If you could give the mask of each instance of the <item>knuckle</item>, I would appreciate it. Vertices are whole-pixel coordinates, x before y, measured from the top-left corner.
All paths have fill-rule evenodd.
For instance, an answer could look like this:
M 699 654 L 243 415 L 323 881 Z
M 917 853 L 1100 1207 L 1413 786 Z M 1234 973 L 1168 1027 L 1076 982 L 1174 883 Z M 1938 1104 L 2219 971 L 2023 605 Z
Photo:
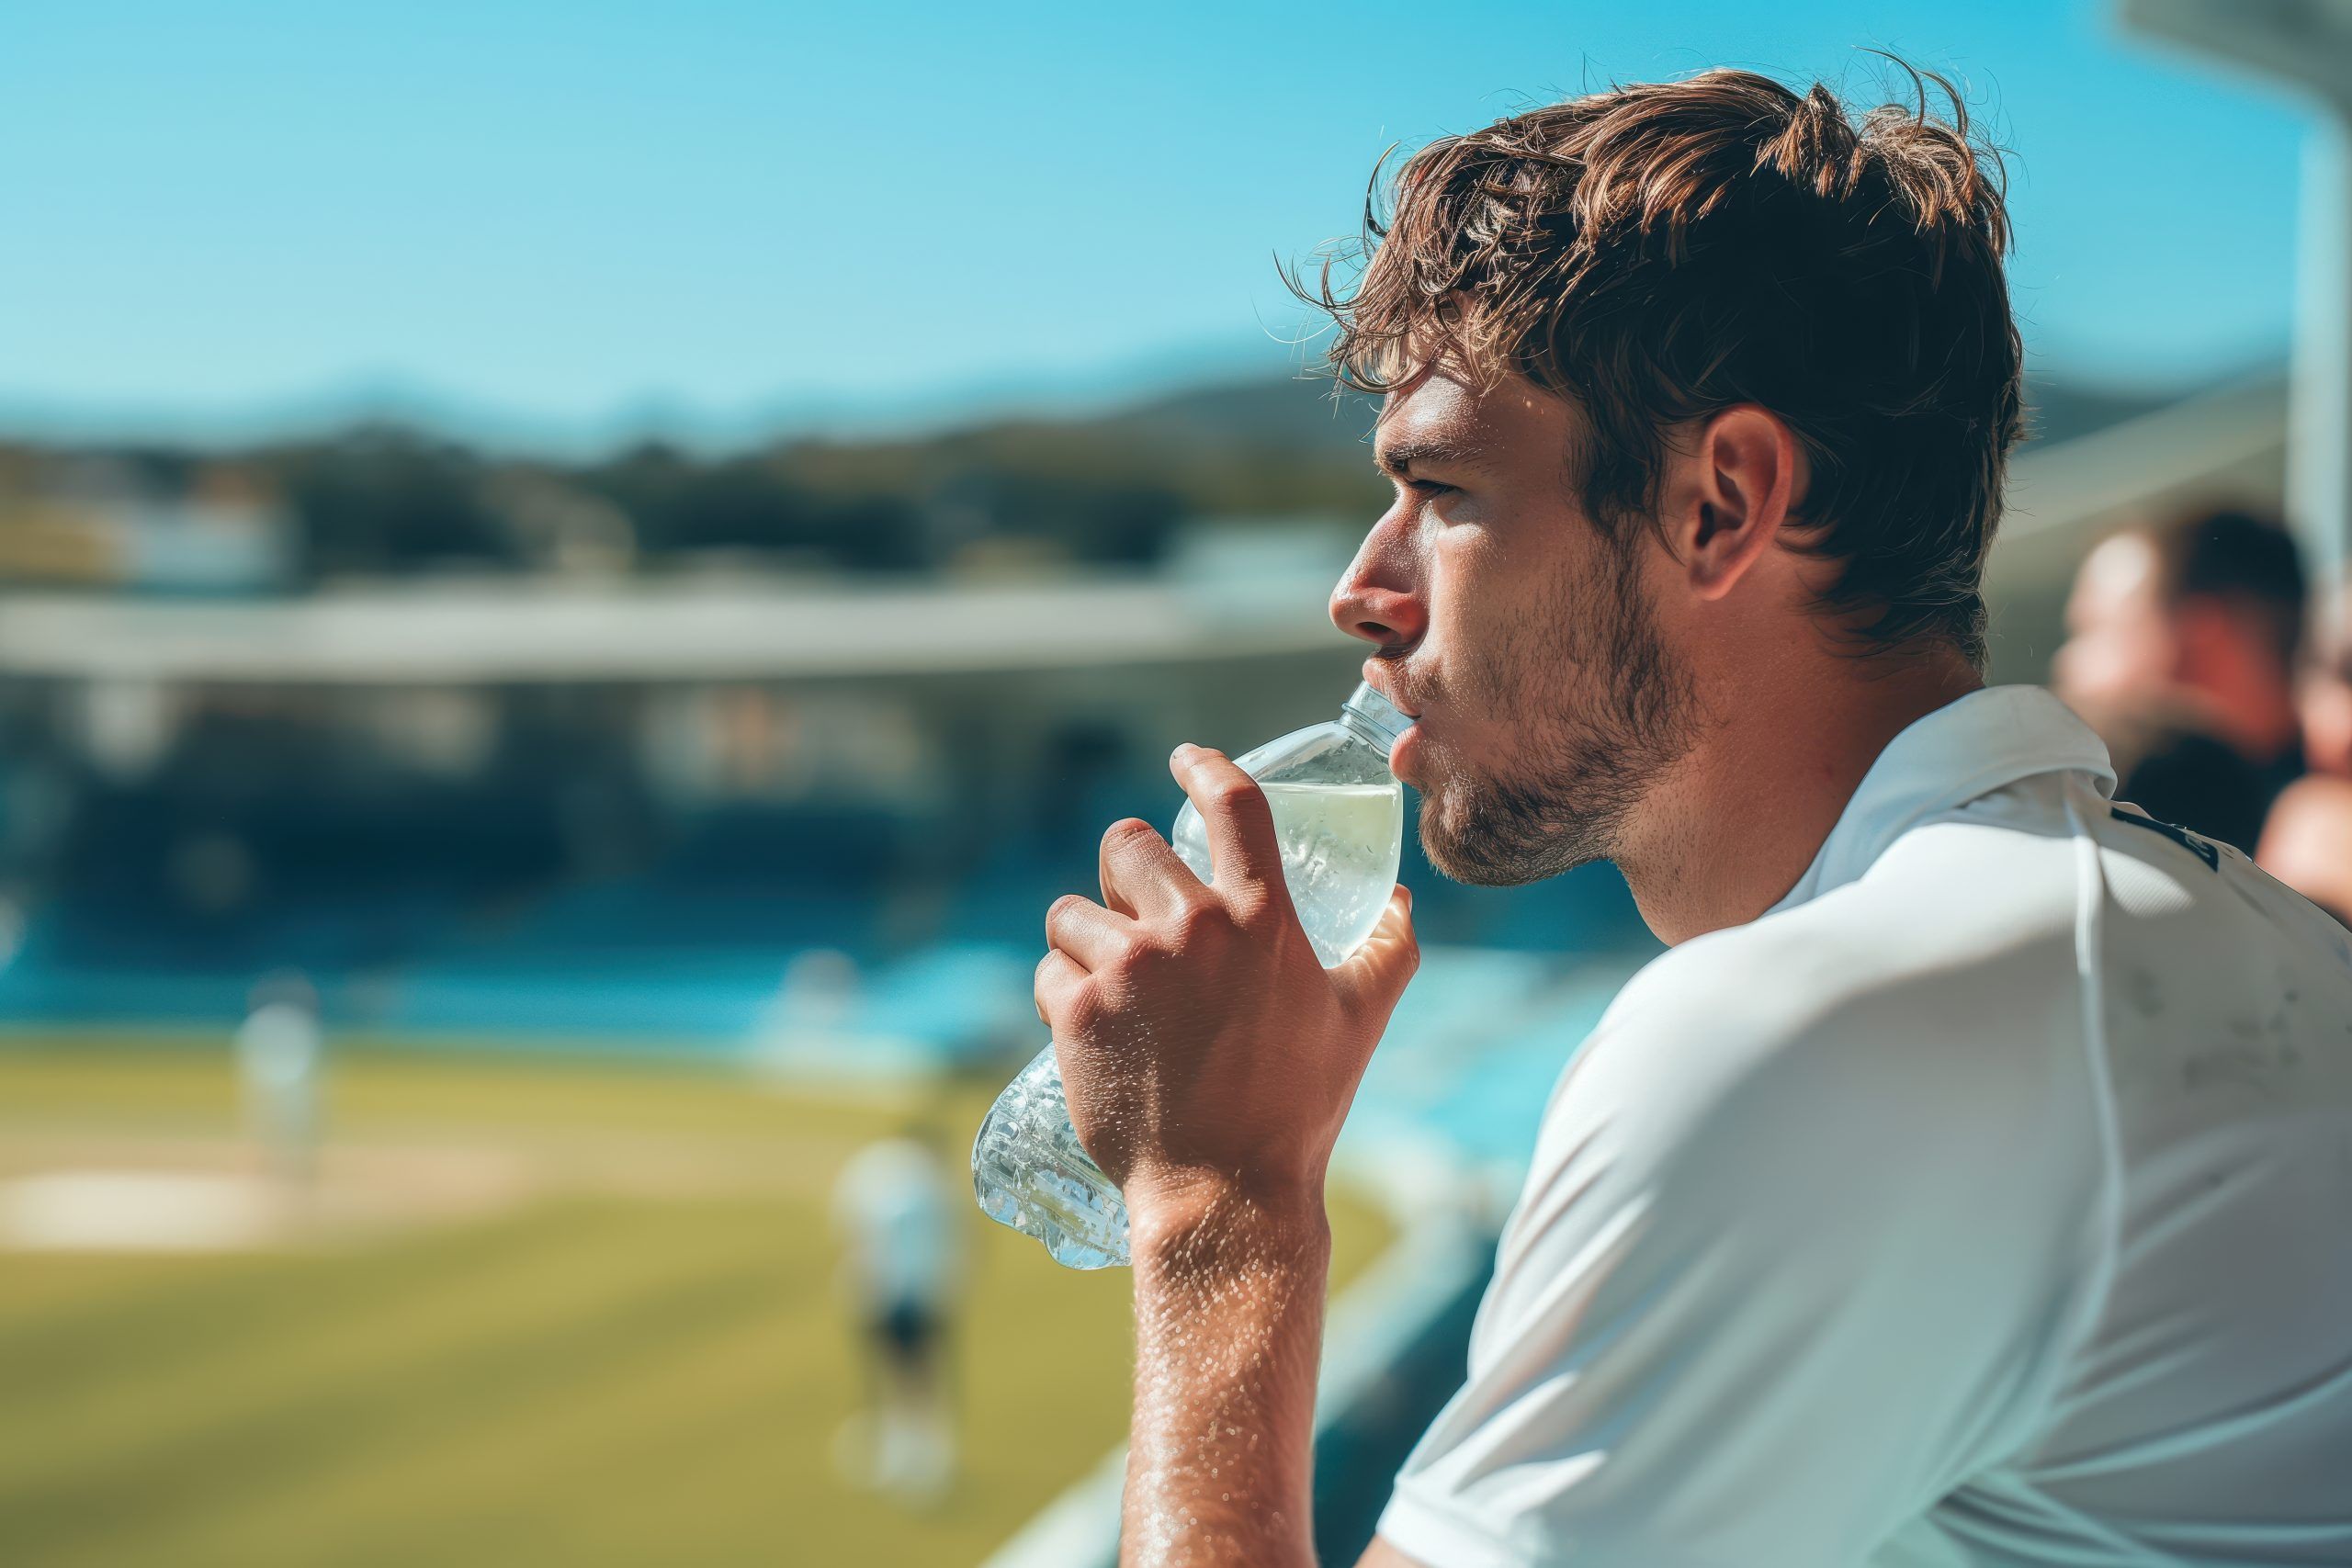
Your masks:
M 1080 1034 L 1091 1033 L 1101 1020 L 1099 1001 L 1091 984 L 1080 983 L 1063 997 L 1057 1010 L 1057 1024 Z
M 1087 901 L 1080 894 L 1068 893 L 1056 897 L 1046 910 L 1046 924 L 1049 931 L 1064 924 L 1079 907 Z
M 1100 955 L 1091 966 L 1089 976 L 1092 983 L 1117 991 L 1124 989 L 1130 981 L 1145 953 L 1132 938 L 1124 935 L 1113 940 L 1107 953 Z
M 1211 898 L 1192 898 L 1183 902 L 1176 912 L 1174 925 L 1179 939 L 1187 943 L 1196 942 L 1222 926 L 1227 919 L 1227 912 L 1220 903 Z

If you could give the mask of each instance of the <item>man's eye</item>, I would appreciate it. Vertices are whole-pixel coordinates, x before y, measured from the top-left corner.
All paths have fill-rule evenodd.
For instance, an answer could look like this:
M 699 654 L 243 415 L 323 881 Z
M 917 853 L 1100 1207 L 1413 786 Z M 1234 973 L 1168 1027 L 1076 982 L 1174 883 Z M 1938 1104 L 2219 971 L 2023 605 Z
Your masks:
M 1453 492 L 1457 487 L 1430 479 L 1416 479 L 1406 480 L 1408 487 L 1425 495 L 1435 496 Z

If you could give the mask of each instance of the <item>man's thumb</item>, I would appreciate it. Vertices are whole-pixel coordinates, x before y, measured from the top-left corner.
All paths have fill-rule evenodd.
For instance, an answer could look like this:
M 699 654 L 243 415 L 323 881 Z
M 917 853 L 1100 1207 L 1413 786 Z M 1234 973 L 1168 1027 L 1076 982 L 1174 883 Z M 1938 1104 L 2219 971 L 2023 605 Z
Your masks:
M 1373 1009 L 1384 1021 L 1418 968 L 1420 954 L 1411 919 L 1411 896 L 1408 889 L 1398 884 L 1373 932 L 1337 971 L 1337 977 L 1357 1004 Z

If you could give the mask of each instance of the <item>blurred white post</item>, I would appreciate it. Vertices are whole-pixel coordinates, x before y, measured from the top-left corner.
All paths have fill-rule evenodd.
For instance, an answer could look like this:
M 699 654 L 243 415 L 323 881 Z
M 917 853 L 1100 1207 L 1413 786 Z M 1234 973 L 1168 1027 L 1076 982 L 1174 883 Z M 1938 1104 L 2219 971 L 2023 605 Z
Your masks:
M 2342 100 L 2331 98 L 2306 135 L 2299 224 L 2296 325 L 2291 359 L 2288 492 L 2290 515 L 2304 547 L 2311 580 L 2320 589 L 2318 613 L 2332 619 L 2340 615 L 2352 524 L 2352 136 Z
M 2347 561 L 2352 561 L 2352 0 L 2121 0 L 2120 16 L 2128 26 L 2282 81 L 2312 100 L 2319 112 L 2306 142 L 2301 201 L 2296 314 L 2292 343 L 2288 489 L 2290 518 L 2304 547 L 2311 580 L 2322 589 L 2322 615 L 2337 614 Z

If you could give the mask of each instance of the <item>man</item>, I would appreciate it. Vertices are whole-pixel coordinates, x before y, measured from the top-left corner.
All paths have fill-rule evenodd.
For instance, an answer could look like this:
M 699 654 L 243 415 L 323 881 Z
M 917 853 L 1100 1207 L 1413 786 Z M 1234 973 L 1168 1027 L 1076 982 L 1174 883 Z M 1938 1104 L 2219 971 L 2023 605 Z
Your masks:
M 247 1121 L 280 1196 L 291 1202 L 307 1198 L 314 1183 L 318 1160 L 322 1042 L 317 994 L 306 977 L 293 971 L 268 975 L 252 988 L 248 1015 L 236 1031 L 233 1041 Z
M 951 1197 L 946 1173 L 923 1134 L 913 1130 L 865 1146 L 847 1162 L 836 1182 L 833 1216 L 844 1247 L 844 1277 L 863 1329 L 869 1377 L 869 1408 L 846 1426 L 837 1440 L 836 1459 L 848 1476 L 919 1507 L 941 1501 L 953 1479 L 956 1447 L 944 1386 L 943 1341 L 960 1293 L 966 1210 Z
M 2060 694 L 2100 729 L 2116 752 L 2123 794 L 2161 819 L 2177 822 L 2251 852 L 2272 803 L 2306 769 L 2298 687 L 2308 592 L 2296 543 L 2278 522 L 2233 510 L 2190 513 L 2155 529 L 2127 529 L 2102 541 L 2084 561 L 2066 609 L 2070 637 L 2052 660 L 2052 680 Z
M 2096 738 L 2039 689 L 1982 690 L 1980 573 L 2018 418 L 2018 345 L 2007 304 L 1998 178 L 1959 126 L 1894 107 L 1852 123 L 1830 94 L 1722 71 L 1576 99 L 1432 145 L 1403 166 L 1378 246 L 1339 312 L 1340 367 L 1385 396 L 1375 447 L 1396 489 L 1333 597 L 1334 619 L 1377 648 L 1366 673 L 1418 720 L 1394 750 L 1432 863 L 1459 881 L 1507 886 L 1612 858 L 1668 951 L 1629 985 L 1559 1082 L 1476 1325 L 1467 1382 L 1406 1463 L 1367 1562 L 1450 1568 L 1566 1562 L 1637 1567 L 2352 1562 L 2352 951 L 2341 928 L 2231 852 L 2114 804 Z M 1204 886 L 1143 822 L 1115 823 L 1102 847 L 1102 900 L 1057 900 L 1037 980 L 1080 1134 L 1130 1203 L 1138 1347 L 1124 1546 L 1131 1563 L 1308 1563 L 1309 1438 L 1328 1251 L 1321 1179 L 1356 1081 L 1417 959 L 1403 889 L 1363 949 L 1331 972 L 1317 967 L 1286 901 L 1263 795 L 1218 753 L 1182 747 L 1170 767 L 1204 815 L 1216 870 Z

